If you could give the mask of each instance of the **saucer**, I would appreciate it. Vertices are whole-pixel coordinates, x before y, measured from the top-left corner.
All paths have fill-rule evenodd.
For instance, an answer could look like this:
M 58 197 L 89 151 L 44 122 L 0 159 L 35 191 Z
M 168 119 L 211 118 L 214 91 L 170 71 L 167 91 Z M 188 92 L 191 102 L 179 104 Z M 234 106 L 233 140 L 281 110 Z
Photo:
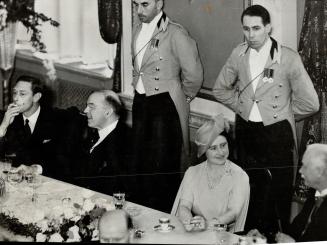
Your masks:
M 175 229 L 175 226 L 169 224 L 168 227 L 168 229 L 161 229 L 163 228 L 159 225 L 157 225 L 153 227 L 154 230 L 160 232 L 169 232 Z

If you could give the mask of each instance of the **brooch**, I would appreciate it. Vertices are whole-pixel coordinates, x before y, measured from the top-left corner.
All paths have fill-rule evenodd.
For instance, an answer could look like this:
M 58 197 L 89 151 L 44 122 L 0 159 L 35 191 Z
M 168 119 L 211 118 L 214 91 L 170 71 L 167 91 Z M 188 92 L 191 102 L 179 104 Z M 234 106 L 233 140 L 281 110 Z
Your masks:
M 273 80 L 273 76 L 274 70 L 272 69 L 265 68 L 263 72 L 263 79 L 262 79 L 264 83 L 271 83 L 275 80 Z

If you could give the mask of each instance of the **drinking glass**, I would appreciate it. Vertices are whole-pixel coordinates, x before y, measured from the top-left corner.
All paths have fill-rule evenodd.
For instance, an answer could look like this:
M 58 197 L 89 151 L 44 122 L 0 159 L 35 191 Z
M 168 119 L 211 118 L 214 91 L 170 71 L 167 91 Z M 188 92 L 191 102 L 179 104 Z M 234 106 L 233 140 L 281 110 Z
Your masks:
M 1 161 L 1 168 L 0 166 L 1 171 L 0 176 L 6 180 L 7 180 L 7 175 L 12 166 L 12 163 L 7 161 Z
M 115 193 L 113 194 L 113 198 L 114 204 L 116 209 L 122 209 L 125 203 L 125 193 Z
M 6 192 L 5 181 L 4 179 L 0 177 L 0 212 L 2 212 L 2 207 L 4 200 L 6 196 Z
M 40 175 L 35 174 L 33 177 L 32 184 L 31 182 L 33 190 L 32 197 L 32 202 L 37 203 L 38 199 L 38 195 L 37 191 L 38 187 L 40 187 L 42 183 L 42 180 Z
M 19 183 L 23 180 L 22 171 L 21 171 L 16 168 L 14 168 L 12 167 L 8 172 L 7 176 L 8 178 L 8 182 L 14 185 L 18 184 Z

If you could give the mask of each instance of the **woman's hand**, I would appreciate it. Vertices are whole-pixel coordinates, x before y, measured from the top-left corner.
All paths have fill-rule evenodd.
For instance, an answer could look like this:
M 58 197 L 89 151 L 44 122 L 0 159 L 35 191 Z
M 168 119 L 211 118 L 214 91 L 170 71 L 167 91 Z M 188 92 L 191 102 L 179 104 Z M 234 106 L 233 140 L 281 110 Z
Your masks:
M 278 243 L 294 243 L 295 241 L 292 237 L 286 234 L 279 232 L 278 232 L 275 237 L 275 241 Z
M 195 216 L 188 220 L 183 220 L 182 222 L 186 231 L 190 232 L 191 231 L 200 231 L 205 229 L 206 227 L 206 223 L 205 219 L 201 216 Z
M 193 229 L 191 230 L 195 231 L 204 230 L 206 227 L 206 222 L 204 218 L 205 217 L 199 216 L 195 216 L 191 218 L 190 223 L 191 224 L 193 225 Z

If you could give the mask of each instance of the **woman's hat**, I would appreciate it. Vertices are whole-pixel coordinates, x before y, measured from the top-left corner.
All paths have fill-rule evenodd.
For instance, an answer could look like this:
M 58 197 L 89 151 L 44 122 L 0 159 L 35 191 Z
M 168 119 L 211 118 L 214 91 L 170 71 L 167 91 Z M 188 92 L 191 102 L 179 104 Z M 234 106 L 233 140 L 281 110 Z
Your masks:
M 230 127 L 228 121 L 223 116 L 223 114 L 218 114 L 205 123 L 197 130 L 195 138 L 195 142 L 198 147 L 198 151 L 197 156 L 198 157 L 202 156 L 207 150 L 216 138 L 224 131 L 228 132 Z

